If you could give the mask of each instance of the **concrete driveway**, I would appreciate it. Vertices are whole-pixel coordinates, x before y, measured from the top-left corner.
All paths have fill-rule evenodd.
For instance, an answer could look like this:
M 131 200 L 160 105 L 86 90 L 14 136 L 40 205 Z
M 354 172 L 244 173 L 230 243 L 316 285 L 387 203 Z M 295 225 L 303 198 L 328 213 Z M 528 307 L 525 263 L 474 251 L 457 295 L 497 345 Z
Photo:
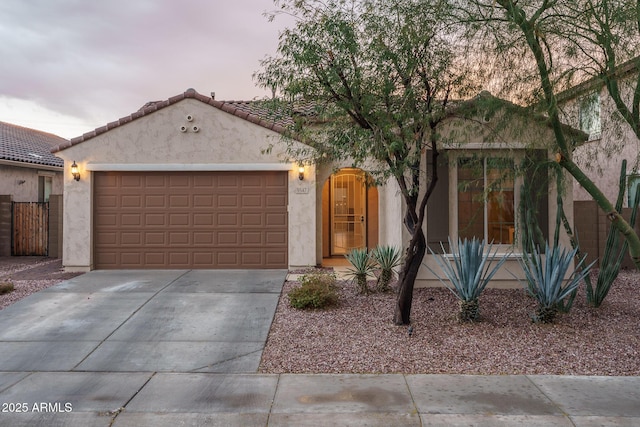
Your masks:
M 572 377 L 505 375 L 494 376 L 399 374 L 371 375 L 335 375 L 255 374 L 287 271 L 95 271 L 70 280 L 36 294 L 0 311 L 0 427 L 62 426 L 66 427 L 283 426 L 424 426 L 429 425 L 476 426 L 640 426 L 640 377 Z
M 286 274 L 286 270 L 158 270 L 152 271 L 92 271 L 33 295 L 0 311 L 0 372 L 78 371 L 84 372 L 181 372 L 252 373 L 256 372 Z

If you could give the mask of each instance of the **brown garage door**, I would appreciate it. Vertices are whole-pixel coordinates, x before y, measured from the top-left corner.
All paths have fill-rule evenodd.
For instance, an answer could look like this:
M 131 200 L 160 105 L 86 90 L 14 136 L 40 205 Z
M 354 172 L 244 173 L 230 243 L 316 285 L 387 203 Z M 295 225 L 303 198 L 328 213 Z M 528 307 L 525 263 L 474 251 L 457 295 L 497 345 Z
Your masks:
M 94 172 L 94 264 L 96 269 L 209 268 L 287 268 L 287 172 L 260 171 L 256 172 Z

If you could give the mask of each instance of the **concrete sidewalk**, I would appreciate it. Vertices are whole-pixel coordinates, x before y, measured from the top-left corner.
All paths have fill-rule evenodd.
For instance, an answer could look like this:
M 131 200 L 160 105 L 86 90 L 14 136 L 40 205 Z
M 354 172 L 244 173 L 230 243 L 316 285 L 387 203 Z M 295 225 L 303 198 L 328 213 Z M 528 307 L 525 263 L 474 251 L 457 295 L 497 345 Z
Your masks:
M 94 271 L 30 296 L 0 312 L 0 426 L 328 426 L 424 426 L 428 425 L 465 426 L 640 426 L 640 377 L 485 376 L 439 375 L 331 375 L 255 374 L 287 271 L 207 271 L 172 270 L 166 271 Z
M 415 426 L 640 426 L 640 379 L 636 377 L 491 376 L 425 375 L 290 375 L 187 373 L 38 372 L 34 373 L 0 373 L 2 410 L 0 426 L 156 426 Z

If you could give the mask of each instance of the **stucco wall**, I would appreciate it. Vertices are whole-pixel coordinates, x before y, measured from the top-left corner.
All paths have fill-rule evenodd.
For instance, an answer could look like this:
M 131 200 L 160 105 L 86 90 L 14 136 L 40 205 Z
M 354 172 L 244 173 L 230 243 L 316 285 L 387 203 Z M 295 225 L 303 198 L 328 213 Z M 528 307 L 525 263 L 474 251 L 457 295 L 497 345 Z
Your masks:
M 56 154 L 65 160 L 65 171 L 74 160 L 78 164 L 82 179 L 77 183 L 69 174 L 65 174 L 64 211 L 64 235 L 63 264 L 67 270 L 86 271 L 92 267 L 92 170 L 144 170 L 152 167 L 158 170 L 212 170 L 221 165 L 234 165 L 235 170 L 258 170 L 269 167 L 289 170 L 289 264 L 293 266 L 316 265 L 316 236 L 312 228 L 316 221 L 315 189 L 315 171 L 313 167 L 306 167 L 304 182 L 298 179 L 297 165 L 284 162 L 285 156 L 278 148 L 284 146 L 277 143 L 280 138 L 279 134 L 227 113 L 194 99 L 186 99 L 61 151 Z M 264 154 L 260 151 L 273 144 L 274 148 L 270 154 Z M 179 129 L 184 125 L 188 129 L 185 133 Z M 193 132 L 193 126 L 198 126 L 198 132 Z M 189 115 L 193 117 L 192 121 L 186 120 Z
M 62 171 L 47 170 L 44 168 L 39 168 L 35 165 L 28 165 L 24 167 L 19 167 L 0 164 L 0 194 L 11 195 L 14 202 L 38 202 L 38 186 L 39 176 L 43 175 L 52 177 L 52 190 L 51 194 L 62 194 L 63 188 L 63 182 Z
M 618 117 L 615 106 L 606 89 L 602 88 L 599 92 L 601 112 L 600 116 L 602 132 L 600 138 L 594 139 L 578 147 L 574 153 L 574 160 L 600 189 L 611 202 L 615 203 L 618 193 L 618 186 L 621 167 L 623 159 L 627 159 L 627 175 L 638 170 L 638 164 L 640 153 L 640 141 L 630 129 L 629 125 Z M 565 101 L 562 105 L 563 121 L 575 127 L 579 127 L 579 98 L 587 94 L 581 94 Z M 575 201 L 585 201 L 592 200 L 592 196 L 577 183 L 573 189 L 573 196 Z M 625 197 L 625 207 L 627 201 Z

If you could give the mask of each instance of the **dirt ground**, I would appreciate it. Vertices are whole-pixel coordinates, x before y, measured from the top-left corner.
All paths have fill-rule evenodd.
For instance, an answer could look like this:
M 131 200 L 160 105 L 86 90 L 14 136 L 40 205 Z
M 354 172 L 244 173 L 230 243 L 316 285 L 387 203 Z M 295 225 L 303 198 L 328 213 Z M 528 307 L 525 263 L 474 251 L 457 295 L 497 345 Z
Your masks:
M 45 257 L 32 257 L 26 256 L 24 257 L 0 257 L 0 279 L 17 281 L 30 280 L 66 280 L 77 276 L 83 273 L 68 273 L 63 271 L 61 259 Z

